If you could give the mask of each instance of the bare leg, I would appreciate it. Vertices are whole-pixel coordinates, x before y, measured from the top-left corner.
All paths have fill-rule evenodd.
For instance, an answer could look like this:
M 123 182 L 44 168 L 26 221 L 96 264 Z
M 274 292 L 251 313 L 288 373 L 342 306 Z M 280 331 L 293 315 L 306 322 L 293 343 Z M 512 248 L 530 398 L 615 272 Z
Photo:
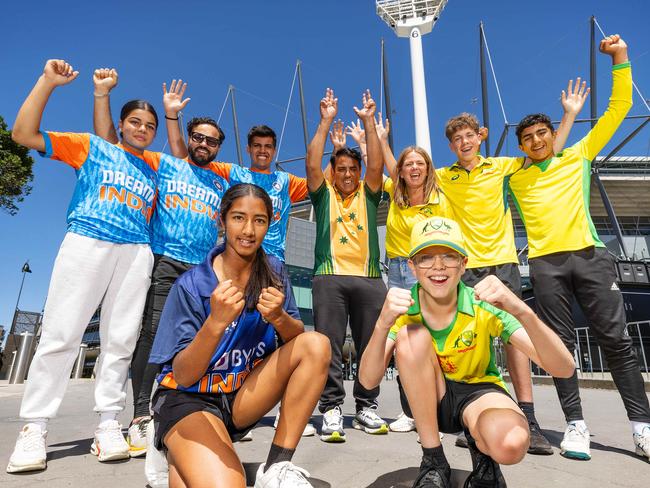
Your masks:
M 188 486 L 201 488 L 214 487 L 214 480 L 220 480 L 223 486 L 245 488 L 246 484 L 244 470 L 233 446 L 226 428 L 221 419 L 210 413 L 204 411 L 191 414 L 181 420 L 166 434 L 164 442 L 168 449 L 168 459 L 170 463 L 170 488 L 178 488 Z
M 401 381 L 407 396 L 417 428 L 422 446 L 427 448 L 440 446 L 440 442 L 437 418 L 437 410 L 439 402 L 445 394 L 445 382 L 437 360 L 434 356 L 430 333 L 421 325 L 411 325 L 401 328 L 397 335 L 395 356 L 400 375 Z
M 234 424 L 238 427 L 245 427 L 254 423 L 276 405 L 281 400 L 282 413 L 272 443 L 285 448 L 294 449 L 297 445 L 304 429 L 322 392 L 327 376 L 331 352 L 329 338 L 316 332 L 306 332 L 297 336 L 274 352 L 252 371 L 236 395 L 232 411 Z
M 523 353 L 519 351 L 512 345 L 506 344 L 505 349 L 508 369 L 514 388 L 517 401 L 533 403 L 533 396 L 530 363 L 528 357 Z
M 516 464 L 522 460 L 529 446 L 529 436 L 528 423 L 524 415 L 511 398 L 497 392 L 490 392 L 480 397 L 468 405 L 463 412 L 463 423 L 469 430 L 479 450 L 490 457 L 499 464 Z

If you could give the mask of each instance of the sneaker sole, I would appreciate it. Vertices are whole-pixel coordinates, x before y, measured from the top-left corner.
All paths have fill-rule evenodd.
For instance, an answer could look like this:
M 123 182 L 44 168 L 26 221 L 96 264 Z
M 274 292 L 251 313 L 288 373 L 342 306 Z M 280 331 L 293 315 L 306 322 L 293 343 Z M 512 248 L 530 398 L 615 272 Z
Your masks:
M 637 447 L 635 449 L 635 454 L 641 457 L 646 458 L 650 463 L 650 456 L 647 455 L 641 448 Z
M 389 430 L 387 424 L 383 424 L 377 428 L 370 428 L 365 426 L 355 419 L 352 423 L 354 428 L 358 430 L 361 430 L 369 434 L 374 435 L 383 435 L 388 434 Z
M 410 432 L 416 430 L 415 426 L 411 427 L 405 427 L 401 426 L 397 427 L 393 427 L 392 425 L 389 425 L 389 430 L 392 432 L 398 432 L 403 433 Z
M 553 451 L 552 447 L 547 447 L 549 448 L 543 447 L 544 448 L 537 447 L 539 448 L 529 448 L 527 451 L 528 454 L 535 455 L 552 455 Z
M 98 457 L 98 461 L 101 462 L 113 461 L 127 459 L 131 458 L 129 451 L 123 452 L 110 453 L 108 454 L 103 452 L 94 445 L 92 445 L 90 453 Z
M 457 437 L 455 442 L 455 446 L 463 448 L 469 448 L 468 442 L 467 442 L 466 438 Z
M 147 452 L 147 448 L 135 448 L 130 446 L 128 453 L 129 453 L 129 457 L 134 458 L 145 456 Z
M 336 432 L 334 432 L 330 434 L 321 434 L 320 437 L 321 440 L 328 443 L 342 443 L 346 441 L 345 434 L 341 435 L 340 433 L 335 431 Z
M 563 450 L 559 453 L 564 457 L 570 459 L 587 461 L 591 459 L 591 455 L 588 453 L 583 452 L 566 450 L 567 451 Z
M 16 465 L 9 463 L 6 469 L 6 473 L 14 473 L 43 470 L 46 469 L 47 466 L 46 459 L 41 462 L 23 465 Z

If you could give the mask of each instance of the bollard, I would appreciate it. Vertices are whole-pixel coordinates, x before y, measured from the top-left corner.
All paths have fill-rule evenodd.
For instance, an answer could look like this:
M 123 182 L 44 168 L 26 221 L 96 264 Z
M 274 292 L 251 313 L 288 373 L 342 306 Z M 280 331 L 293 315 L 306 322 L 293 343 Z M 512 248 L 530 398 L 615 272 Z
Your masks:
M 24 383 L 25 378 L 29 363 L 31 359 L 31 351 L 34 338 L 34 334 L 27 332 L 23 332 L 20 336 L 20 342 L 9 380 L 9 384 L 20 384 Z
M 16 359 L 16 355 L 17 351 L 15 349 L 13 352 L 12 350 L 12 355 L 11 364 L 8 370 L 7 379 L 8 379 L 11 377 L 14 367 Z
M 73 373 L 73 378 L 76 379 L 82 378 L 83 371 L 85 363 L 86 353 L 88 346 L 82 343 L 80 346 Z

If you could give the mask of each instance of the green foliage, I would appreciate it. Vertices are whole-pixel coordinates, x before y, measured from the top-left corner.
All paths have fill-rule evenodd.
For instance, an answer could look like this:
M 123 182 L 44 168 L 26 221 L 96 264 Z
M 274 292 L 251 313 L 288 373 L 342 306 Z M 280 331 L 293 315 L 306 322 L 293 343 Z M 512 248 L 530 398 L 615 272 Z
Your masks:
M 33 179 L 33 173 L 32 169 L 34 162 L 33 158 L 29 154 L 29 149 L 14 142 L 11 138 L 11 133 L 8 129 L 4 120 L 0 115 L 0 210 L 14 216 L 18 211 L 17 204 L 23 201 L 25 196 L 29 195 L 32 189 L 31 183 Z

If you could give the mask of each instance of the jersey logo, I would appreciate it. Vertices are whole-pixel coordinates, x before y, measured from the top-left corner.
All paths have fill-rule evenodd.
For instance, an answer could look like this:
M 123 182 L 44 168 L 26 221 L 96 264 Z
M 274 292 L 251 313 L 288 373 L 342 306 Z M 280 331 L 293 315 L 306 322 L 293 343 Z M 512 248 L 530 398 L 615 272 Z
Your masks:
M 281 219 L 281 215 L 280 211 L 276 211 L 274 214 L 274 221 L 279 221 Z
M 212 181 L 215 187 L 219 192 L 223 191 L 223 187 L 221 183 L 217 180 L 216 179 Z
M 272 186 L 276 191 L 280 191 L 282 188 L 280 182 L 276 181 L 274 181 L 272 185 Z
M 455 175 L 452 177 L 451 176 L 451 181 L 455 181 L 455 180 L 459 179 L 460 175 L 457 174 Z
M 433 217 L 433 213 L 432 209 L 427 206 L 420 209 L 418 213 L 427 217 Z
M 458 352 L 465 352 L 469 350 L 473 349 L 477 346 L 475 344 L 472 346 L 477 335 L 473 330 L 465 330 L 458 336 L 454 343 L 454 349 L 459 349 L 457 348 L 462 347 L 461 344 L 465 346 L 465 348 L 459 350 Z
M 451 231 L 452 227 L 441 219 L 437 219 L 426 223 L 423 228 L 421 234 L 423 235 L 429 232 L 437 231 L 441 231 L 447 234 Z

